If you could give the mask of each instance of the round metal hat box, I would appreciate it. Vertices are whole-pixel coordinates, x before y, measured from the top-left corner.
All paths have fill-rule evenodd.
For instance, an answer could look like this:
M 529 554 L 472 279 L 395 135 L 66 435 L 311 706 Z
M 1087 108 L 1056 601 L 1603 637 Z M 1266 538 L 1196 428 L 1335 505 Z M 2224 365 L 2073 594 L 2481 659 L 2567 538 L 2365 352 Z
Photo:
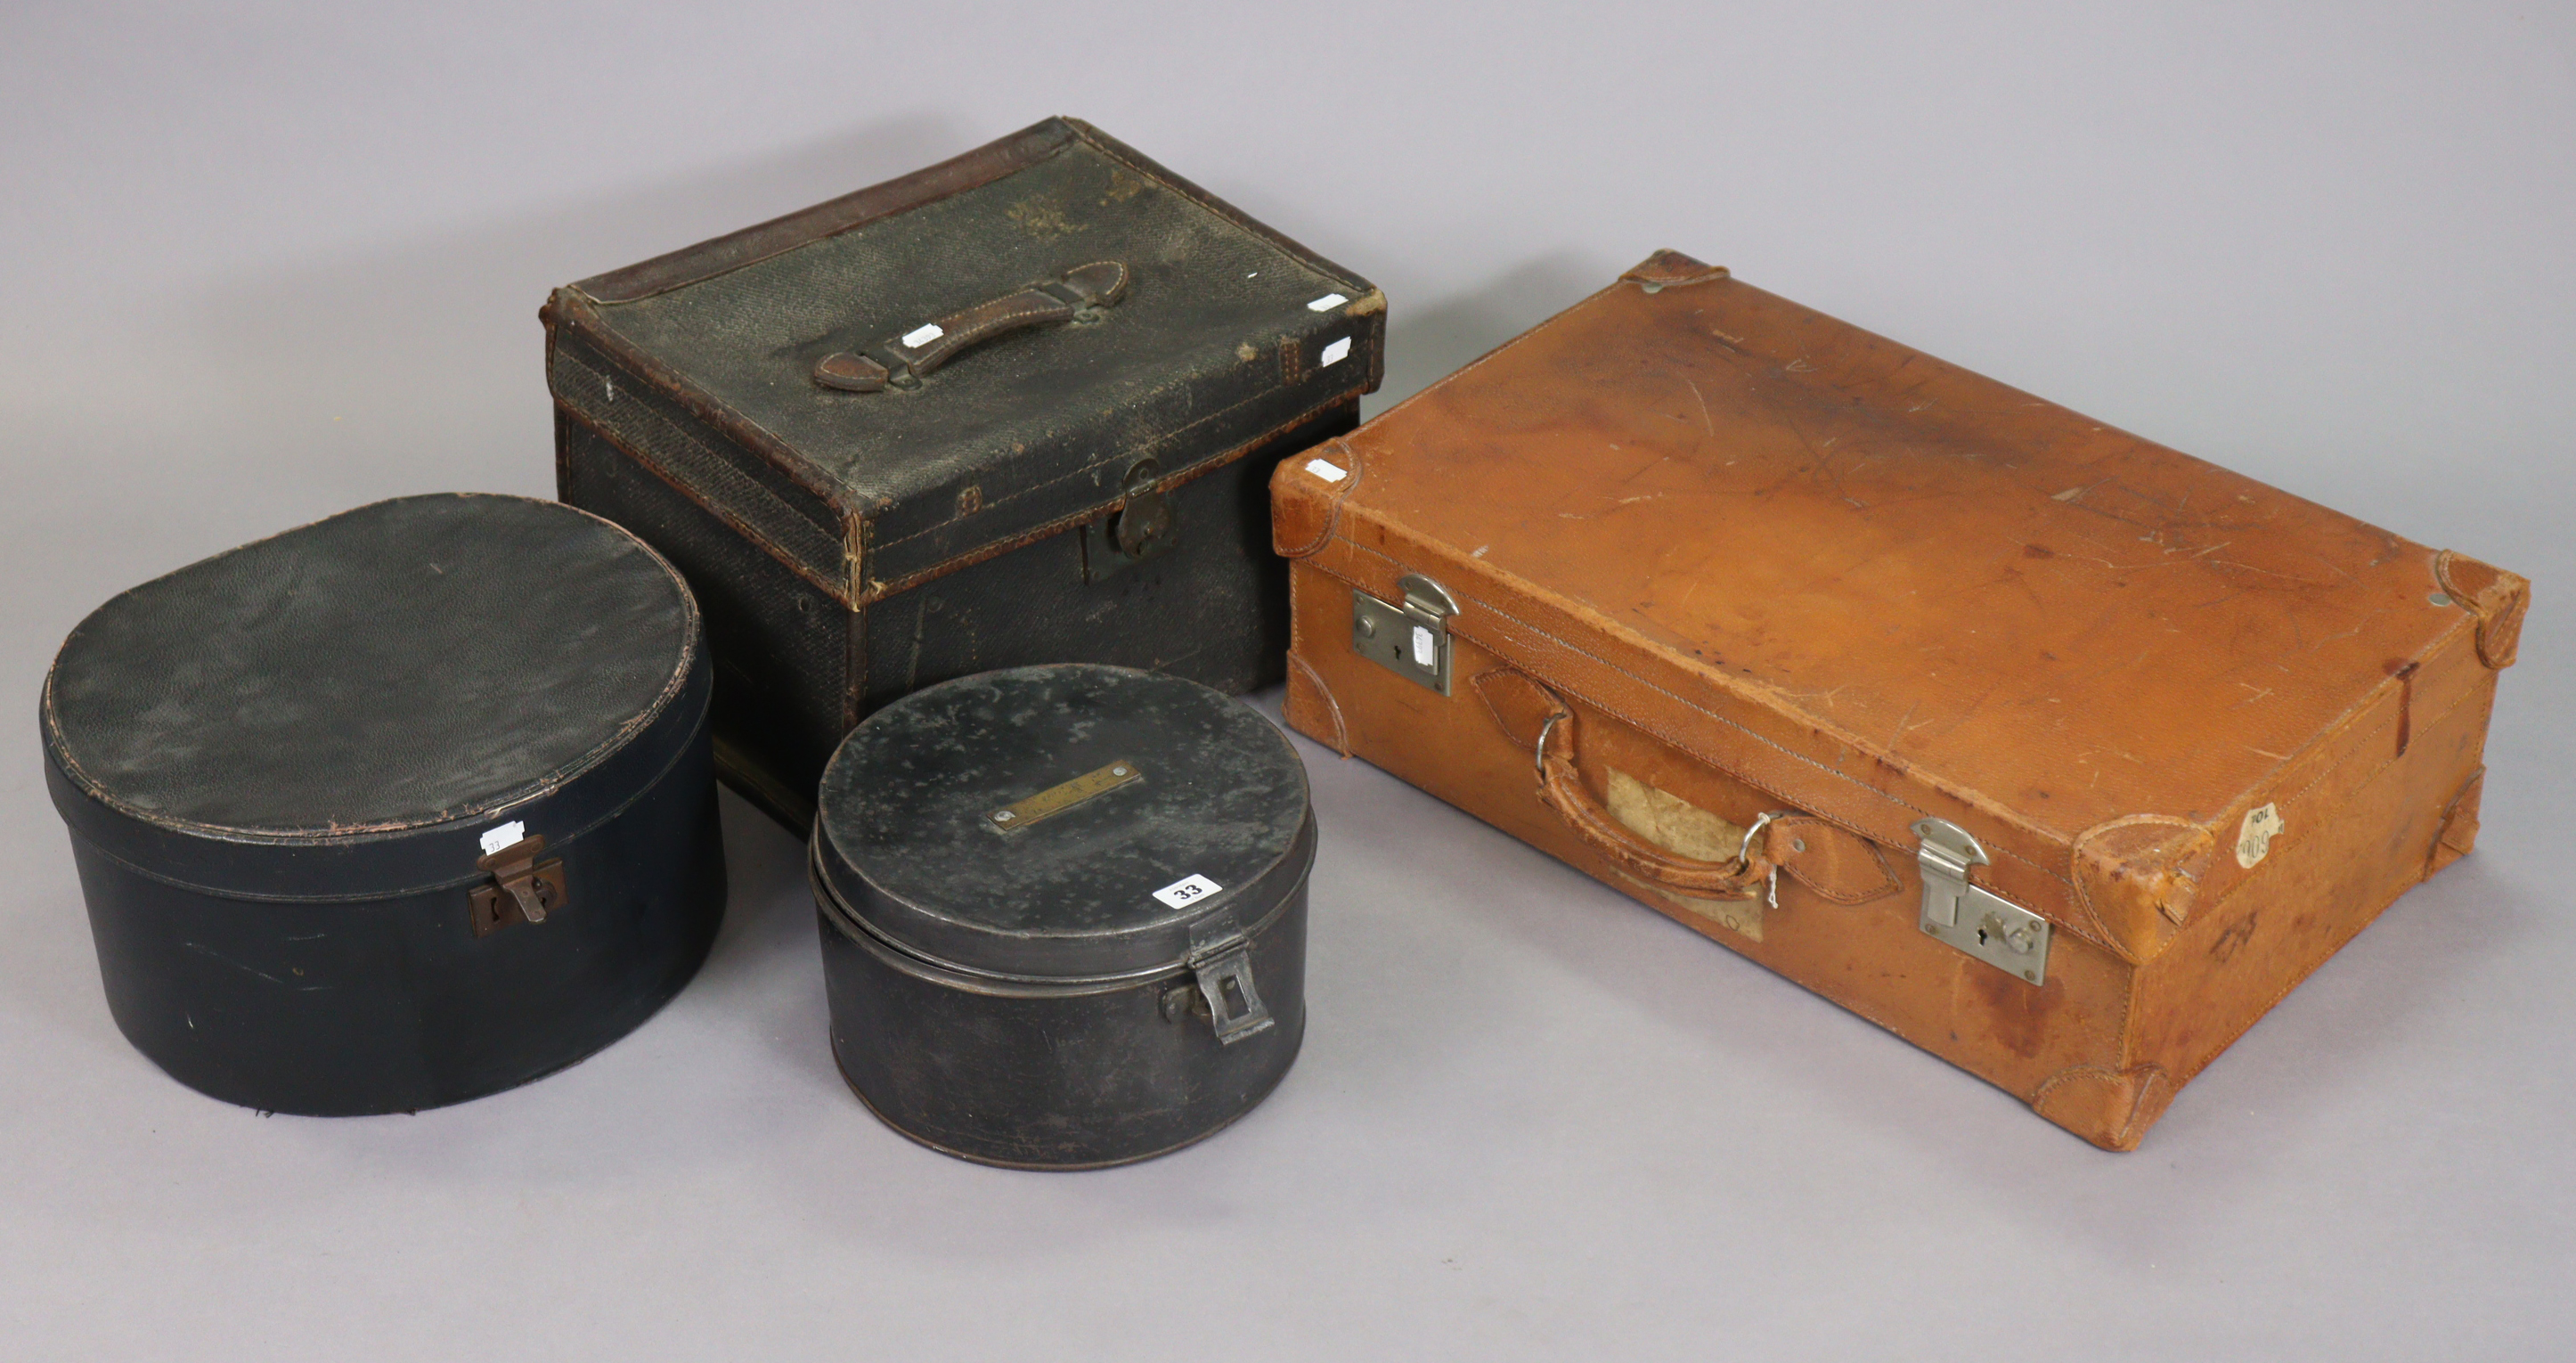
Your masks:
M 128 1040 L 178 1080 L 215 1097 L 266 1110 L 316 1116 L 412 1111 L 492 1093 L 574 1063 L 635 1028 L 687 982 L 709 949 L 726 897 L 707 719 L 711 675 L 695 601 L 670 565 L 622 528 L 558 503 L 509 496 L 428 495 L 368 505 L 201 561 L 112 598 L 72 631 L 46 680 L 40 715 L 51 795 L 69 829 L 111 1013 Z
M 948 1154 L 1001 1166 L 1067 1169 L 1119 1164 L 1158 1155 L 1211 1135 L 1259 1103 L 1290 1068 L 1302 1039 L 1307 884 L 1317 838 L 1304 770 L 1284 734 L 1252 709 L 1196 682 L 1106 665 L 1058 665 L 995 671 L 926 688 L 881 710 L 847 736 L 822 778 L 812 856 L 836 1059 L 859 1098 L 896 1130 Z

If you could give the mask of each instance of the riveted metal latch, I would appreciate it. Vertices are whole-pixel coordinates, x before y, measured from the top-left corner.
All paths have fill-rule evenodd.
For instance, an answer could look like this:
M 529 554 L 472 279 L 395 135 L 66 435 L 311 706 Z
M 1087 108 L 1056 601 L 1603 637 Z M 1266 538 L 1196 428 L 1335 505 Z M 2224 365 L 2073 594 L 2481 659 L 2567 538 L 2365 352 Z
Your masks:
M 1973 834 L 1945 820 L 1927 817 L 1911 826 L 1920 841 L 1918 859 L 1923 891 L 1920 921 L 1922 931 L 1959 950 L 2036 986 L 2044 983 L 2052 928 L 2047 920 L 1968 881 L 1970 867 L 1989 864 L 1988 856 Z
M 1460 612 L 1453 598 L 1435 581 L 1419 574 L 1408 574 L 1399 581 L 1405 600 L 1400 607 L 1360 591 L 1354 591 L 1352 643 L 1356 652 L 1445 696 L 1452 694 L 1451 641 L 1446 621 Z
M 545 849 L 544 836 L 532 834 L 477 859 L 476 866 L 494 876 L 493 883 L 477 887 L 471 892 L 469 920 L 474 936 L 482 937 L 518 922 L 543 923 L 551 913 L 568 905 L 568 882 L 561 858 L 538 862 Z
M 1156 486 L 1164 474 L 1158 461 L 1149 455 L 1132 464 L 1122 479 L 1122 508 L 1104 519 L 1086 524 L 1082 532 L 1085 582 L 1095 582 L 1139 562 L 1162 556 L 1177 547 L 1180 538 L 1176 514 L 1169 497 Z
M 1192 948 L 1188 960 L 1198 997 L 1188 1000 L 1186 985 L 1169 992 L 1163 1001 L 1164 1017 L 1176 1020 L 1181 1007 L 1208 1017 L 1220 1044 L 1230 1045 L 1271 1028 L 1275 1022 L 1257 993 L 1249 958 L 1249 941 L 1230 912 L 1222 912 L 1191 927 Z

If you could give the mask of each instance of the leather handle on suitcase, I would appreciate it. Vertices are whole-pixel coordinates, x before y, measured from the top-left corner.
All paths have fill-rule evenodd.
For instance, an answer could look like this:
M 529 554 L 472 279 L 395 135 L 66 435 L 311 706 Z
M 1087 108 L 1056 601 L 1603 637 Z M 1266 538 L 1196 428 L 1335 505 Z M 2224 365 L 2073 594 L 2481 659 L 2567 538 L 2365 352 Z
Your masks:
M 1711 861 L 1679 855 L 1636 834 L 1590 791 L 1569 754 L 1576 721 L 1572 710 L 1550 689 L 1514 669 L 1498 668 L 1474 677 L 1471 683 L 1505 732 L 1525 743 L 1533 742 L 1539 799 L 1556 813 L 1579 839 L 1627 873 L 1650 884 L 1684 895 L 1706 898 L 1741 898 L 1768 884 L 1776 868 L 1766 849 L 1756 851 L 1756 838 L 1777 815 L 1763 814 L 1745 833 L 1733 860 Z
M 1505 734 L 1536 751 L 1540 798 L 1586 843 L 1636 879 L 1686 895 L 1715 898 L 1742 895 L 1784 873 L 1829 902 L 1853 906 L 1896 893 L 1904 887 L 1878 847 L 1863 836 L 1807 812 L 1776 811 L 1760 815 L 1742 837 L 1735 859 L 1697 861 L 1646 839 L 1591 793 L 1571 756 L 1574 716 L 1570 706 L 1546 686 L 1507 666 L 1475 675 L 1471 684 Z
M 1124 296 L 1131 274 L 1121 262 L 1088 263 L 1070 270 L 1059 279 L 1020 289 L 921 325 L 865 351 L 833 353 L 817 363 L 811 375 L 816 385 L 840 391 L 864 393 L 918 386 L 918 381 L 969 347 L 1023 328 L 1084 319 L 1085 314 L 1116 305 Z
M 1767 884 L 1776 867 L 1755 842 L 1774 815 L 1764 814 L 1748 829 L 1733 861 L 1708 861 L 1678 856 L 1632 833 L 1588 788 L 1571 759 L 1561 750 L 1551 752 L 1551 740 L 1561 731 L 1571 735 L 1573 715 L 1562 708 L 1543 723 L 1535 750 L 1540 799 L 1556 812 L 1581 840 L 1633 876 L 1677 893 L 1704 898 L 1744 898 Z

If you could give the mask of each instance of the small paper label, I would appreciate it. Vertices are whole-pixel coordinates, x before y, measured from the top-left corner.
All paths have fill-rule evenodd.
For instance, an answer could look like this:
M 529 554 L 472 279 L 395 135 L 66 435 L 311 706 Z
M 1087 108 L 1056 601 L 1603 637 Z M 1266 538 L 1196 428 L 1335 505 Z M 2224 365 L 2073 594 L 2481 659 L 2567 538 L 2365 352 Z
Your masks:
M 1152 893 L 1153 897 L 1171 907 L 1184 907 L 1219 892 L 1222 887 L 1202 875 L 1194 874 Z
M 480 845 L 485 855 L 491 855 L 526 838 L 524 822 L 520 821 L 511 821 L 486 830 L 480 837 Z
M 1329 293 L 1310 302 L 1307 306 L 1312 311 L 1321 312 L 1328 311 L 1349 301 L 1342 293 Z
M 2274 804 L 2266 804 L 2248 812 L 2241 824 L 2234 853 L 2241 867 L 2250 869 L 2266 857 L 2271 843 L 2285 830 L 2285 822 Z
M 1413 658 L 1415 666 L 1427 669 L 1436 666 L 1436 641 L 1431 631 L 1426 626 L 1416 625 L 1412 627 L 1411 641 Z
M 1320 367 L 1328 367 L 1339 362 L 1348 356 L 1351 348 L 1351 338 L 1345 337 L 1331 342 L 1324 347 L 1320 356 Z
M 1306 466 L 1307 470 L 1319 479 L 1328 483 L 1338 483 L 1348 476 L 1346 470 L 1322 458 L 1314 458 L 1309 460 Z
M 945 334 L 943 327 L 931 322 L 901 336 L 901 344 L 908 348 L 917 348 L 940 338 Z

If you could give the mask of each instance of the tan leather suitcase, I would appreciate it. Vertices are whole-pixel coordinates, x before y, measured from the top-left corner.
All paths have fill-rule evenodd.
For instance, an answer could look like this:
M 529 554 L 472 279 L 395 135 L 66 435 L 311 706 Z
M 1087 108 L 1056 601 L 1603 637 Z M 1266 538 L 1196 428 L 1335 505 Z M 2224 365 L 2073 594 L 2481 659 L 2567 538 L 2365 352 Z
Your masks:
M 1288 720 L 1300 731 L 1388 770 L 2023 1098 L 2041 1115 L 2105 1148 L 2131 1149 L 2187 1080 L 2399 894 L 2471 848 L 2496 671 L 2512 663 L 2528 583 L 2471 558 L 2429 548 L 1943 363 L 1665 251 L 1603 291 L 1358 429 L 1283 463 L 1272 480 L 1275 545 L 1294 560 Z

